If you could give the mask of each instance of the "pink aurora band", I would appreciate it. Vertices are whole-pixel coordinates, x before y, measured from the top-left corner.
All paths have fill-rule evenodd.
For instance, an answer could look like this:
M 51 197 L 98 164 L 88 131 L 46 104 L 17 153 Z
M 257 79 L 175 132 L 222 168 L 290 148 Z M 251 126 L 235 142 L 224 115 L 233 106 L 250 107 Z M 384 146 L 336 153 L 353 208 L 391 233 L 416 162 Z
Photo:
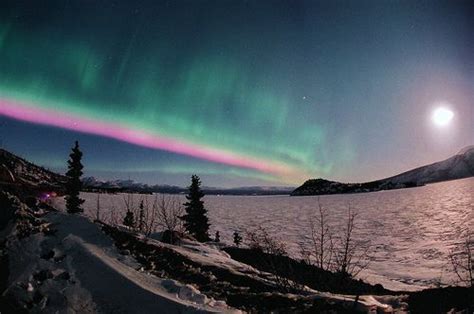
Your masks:
M 115 139 L 144 147 L 163 150 L 179 154 L 190 156 L 209 161 L 238 167 L 256 170 L 260 172 L 277 176 L 287 180 L 296 179 L 294 177 L 299 171 L 285 164 L 253 157 L 249 156 L 245 156 L 229 151 L 191 143 L 185 141 L 137 130 L 118 124 L 80 116 L 49 109 L 36 107 L 17 101 L 6 99 L 0 99 L 0 114 L 10 118 L 31 123 L 52 126 L 75 131 L 102 136 Z

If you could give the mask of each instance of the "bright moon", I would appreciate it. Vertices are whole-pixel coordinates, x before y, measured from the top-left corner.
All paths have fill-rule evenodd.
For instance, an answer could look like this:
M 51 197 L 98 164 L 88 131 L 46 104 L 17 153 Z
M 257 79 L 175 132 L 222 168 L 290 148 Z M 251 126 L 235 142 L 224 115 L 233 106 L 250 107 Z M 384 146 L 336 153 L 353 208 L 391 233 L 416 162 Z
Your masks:
M 432 117 L 432 121 L 438 126 L 445 126 L 449 124 L 452 119 L 454 115 L 454 114 L 451 110 L 444 108 L 437 108 L 433 113 Z

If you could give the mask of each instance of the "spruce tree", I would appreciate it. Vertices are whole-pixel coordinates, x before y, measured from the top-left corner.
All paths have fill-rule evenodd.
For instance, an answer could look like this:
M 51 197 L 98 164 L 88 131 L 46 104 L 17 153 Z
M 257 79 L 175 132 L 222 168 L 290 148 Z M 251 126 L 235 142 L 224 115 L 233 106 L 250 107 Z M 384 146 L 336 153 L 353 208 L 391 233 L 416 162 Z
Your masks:
M 207 211 L 204 206 L 204 203 L 201 199 L 204 195 L 200 187 L 201 183 L 200 178 L 196 175 L 192 175 L 191 180 L 191 184 L 188 189 L 189 189 L 188 195 L 186 197 L 188 201 L 184 203 L 186 214 L 180 217 L 184 222 L 184 226 L 188 233 L 194 236 L 198 241 L 203 242 L 210 240 L 208 233 L 209 228 L 210 224 L 209 224 L 207 215 Z
M 135 225 L 135 221 L 133 212 L 129 210 L 128 210 L 123 220 L 123 224 L 131 229 L 133 229 Z
M 68 170 L 66 173 L 67 180 L 66 185 L 66 208 L 69 213 L 76 213 L 83 212 L 81 206 L 85 201 L 78 196 L 82 188 L 82 183 L 80 177 L 82 176 L 83 172 L 82 173 L 83 166 L 81 162 L 82 156 L 82 152 L 80 151 L 78 141 L 75 141 L 75 145 L 71 152 L 70 157 L 68 161 Z

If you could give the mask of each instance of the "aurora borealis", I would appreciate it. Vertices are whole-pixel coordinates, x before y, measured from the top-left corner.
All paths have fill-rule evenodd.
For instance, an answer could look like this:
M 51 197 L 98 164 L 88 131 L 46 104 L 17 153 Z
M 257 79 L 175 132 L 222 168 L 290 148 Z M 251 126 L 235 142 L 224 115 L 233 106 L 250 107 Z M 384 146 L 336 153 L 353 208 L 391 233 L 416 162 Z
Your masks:
M 141 146 L 169 151 L 180 154 L 187 155 L 215 162 L 233 166 L 252 169 L 265 173 L 270 173 L 282 175 L 292 175 L 292 169 L 269 161 L 256 159 L 238 155 L 225 151 L 206 147 L 169 138 L 154 136 L 152 134 L 130 128 L 121 127 L 110 123 L 81 118 L 76 115 L 70 115 L 46 109 L 40 110 L 34 107 L 24 105 L 20 103 L 12 102 L 5 100 L 0 100 L 1 107 L 0 113 L 8 117 L 24 121 L 60 127 L 61 128 L 87 133 L 109 137 Z
M 51 168 L 59 169 L 74 139 L 79 138 L 85 153 L 87 174 L 115 178 L 130 176 L 138 181 L 184 185 L 190 173 L 200 173 L 209 185 L 298 184 L 308 178 L 319 176 L 346 181 L 369 180 L 449 156 L 459 148 L 472 143 L 473 71 L 473 5 L 468 1 L 447 2 L 303 1 L 73 1 L 32 2 L 24 1 L 2 1 L 0 15 L 0 129 L 4 146 Z M 424 123 L 424 116 L 437 100 L 451 102 L 460 120 L 451 134 L 434 135 Z M 449 144 L 435 142 L 444 136 Z

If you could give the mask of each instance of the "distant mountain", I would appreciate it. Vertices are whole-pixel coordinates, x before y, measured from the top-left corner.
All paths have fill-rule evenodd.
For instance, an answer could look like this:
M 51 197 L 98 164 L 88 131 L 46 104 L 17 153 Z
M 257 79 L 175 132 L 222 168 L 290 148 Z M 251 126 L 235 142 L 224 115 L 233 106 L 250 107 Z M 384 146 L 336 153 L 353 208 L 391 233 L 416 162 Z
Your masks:
M 418 184 L 424 184 L 464 178 L 474 176 L 474 145 L 463 148 L 459 153 L 448 159 L 425 166 L 420 167 L 403 173 L 386 179 L 387 180 L 394 183 L 415 182 Z
M 99 180 L 93 177 L 86 177 L 82 180 L 85 191 L 99 191 L 122 192 L 147 193 L 156 193 L 179 194 L 187 193 L 187 188 L 183 187 L 168 185 L 150 185 L 136 182 L 132 180 L 113 180 L 105 181 Z M 268 187 L 252 186 L 250 187 L 224 188 L 208 187 L 203 187 L 204 193 L 208 195 L 275 195 L 288 194 L 295 189 L 292 187 Z
M 252 186 L 248 187 L 225 188 L 205 187 L 204 186 L 203 190 L 206 194 L 211 195 L 287 195 L 294 190 L 294 187 L 283 187 L 261 186 Z
M 66 179 L 65 176 L 53 172 L 32 163 L 3 149 L 0 149 L 0 186 L 6 186 L 24 188 L 48 189 L 61 190 Z
M 0 189 L 33 190 L 40 192 L 54 191 L 58 192 L 62 192 L 66 181 L 66 177 L 44 168 L 36 165 L 18 156 L 3 149 L 0 149 Z M 170 185 L 150 185 L 136 182 L 133 180 L 111 180 L 105 181 L 99 180 L 93 177 L 83 177 L 83 190 L 93 192 L 97 191 L 118 192 L 182 194 L 187 192 L 187 188 Z M 207 187 L 203 187 L 203 191 L 209 195 L 272 195 L 289 194 L 295 187 L 265 187 L 254 186 L 250 187 L 226 188 Z
M 462 149 L 459 153 L 448 159 L 408 171 L 395 176 L 375 181 L 363 183 L 343 183 L 321 179 L 312 179 L 307 181 L 291 193 L 292 196 L 334 194 L 368 192 L 375 191 L 413 187 L 431 183 L 470 177 L 474 176 L 474 146 L 469 146 Z
M 136 182 L 130 179 L 124 180 L 116 179 L 118 180 L 109 180 L 105 181 L 97 179 L 94 177 L 85 177 L 82 179 L 83 185 L 83 190 L 86 191 L 97 192 L 95 191 L 118 192 L 143 193 L 149 194 L 154 193 L 164 193 L 173 194 L 184 193 L 187 189 L 180 187 L 176 186 L 164 185 L 150 185 Z

